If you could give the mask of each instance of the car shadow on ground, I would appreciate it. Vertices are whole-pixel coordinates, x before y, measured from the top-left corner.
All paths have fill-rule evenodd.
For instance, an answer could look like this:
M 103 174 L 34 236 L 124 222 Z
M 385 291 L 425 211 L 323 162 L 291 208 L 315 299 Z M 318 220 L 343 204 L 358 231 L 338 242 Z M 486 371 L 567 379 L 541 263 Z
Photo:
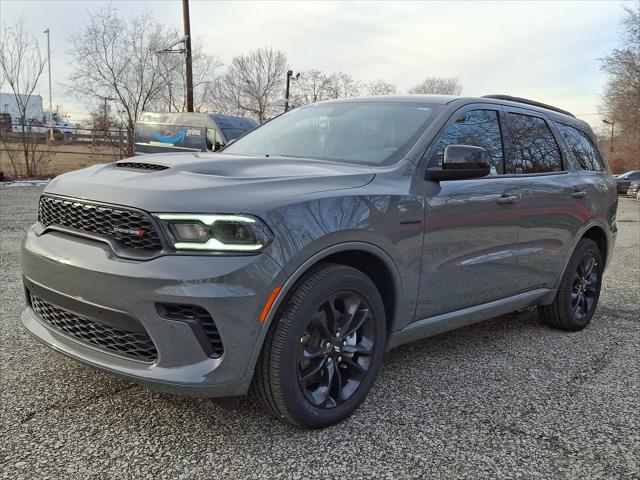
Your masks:
M 378 379 L 366 403 L 360 410 L 365 410 L 369 413 L 389 396 L 384 393 L 390 390 L 395 392 L 400 388 L 402 392 L 400 400 L 397 396 L 389 400 L 405 403 L 424 402 L 426 396 L 436 395 L 439 385 L 457 385 L 460 381 L 460 368 L 485 355 L 517 356 L 518 352 L 512 351 L 522 340 L 512 337 L 547 329 L 537 322 L 537 312 L 529 310 L 505 315 L 473 325 L 425 339 L 399 347 L 387 353 Z M 289 432 L 289 434 L 302 433 L 299 429 L 277 421 L 268 415 L 249 397 L 224 405 L 217 401 L 186 397 L 157 392 L 119 379 L 117 389 L 132 401 L 130 412 L 138 410 L 140 415 L 148 416 L 149 412 L 145 405 L 134 406 L 139 400 L 142 404 L 153 403 L 155 412 L 162 412 L 161 417 L 168 418 L 167 412 L 178 409 L 182 415 L 195 419 L 206 428 L 216 429 L 233 426 L 241 431 L 243 426 L 253 425 L 250 430 L 255 431 L 256 423 L 263 423 L 266 430 L 271 431 L 275 428 L 280 433 Z M 455 390 L 449 392 L 450 401 L 456 403 L 464 401 L 468 393 L 467 388 L 460 388 L 458 399 Z M 94 383 L 97 390 L 101 388 L 104 373 L 89 375 L 83 381 Z M 341 424 L 358 423 L 364 420 L 357 414 Z M 438 377 L 432 388 L 424 383 L 426 379 Z M 90 385 L 85 385 L 86 389 L 93 390 Z M 80 369 L 91 368 L 77 365 Z

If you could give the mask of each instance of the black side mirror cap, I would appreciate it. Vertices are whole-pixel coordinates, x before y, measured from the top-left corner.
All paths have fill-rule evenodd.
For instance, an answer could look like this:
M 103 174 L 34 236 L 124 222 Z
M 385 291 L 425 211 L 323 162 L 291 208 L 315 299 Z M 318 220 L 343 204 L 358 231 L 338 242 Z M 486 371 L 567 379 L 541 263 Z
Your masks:
M 480 147 L 465 145 L 450 145 L 445 148 L 442 168 L 428 168 L 425 177 L 427 180 L 438 181 L 459 180 L 483 177 L 490 174 L 490 165 L 487 159 L 487 153 L 485 149 Z

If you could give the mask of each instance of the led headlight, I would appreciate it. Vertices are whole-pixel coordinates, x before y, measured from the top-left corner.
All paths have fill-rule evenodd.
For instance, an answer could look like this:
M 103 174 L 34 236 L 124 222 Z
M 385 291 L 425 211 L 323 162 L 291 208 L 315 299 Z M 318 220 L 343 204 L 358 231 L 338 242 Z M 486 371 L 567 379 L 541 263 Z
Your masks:
M 190 250 L 228 252 L 257 252 L 265 248 L 272 239 L 272 234 L 268 227 L 259 219 L 251 216 L 243 215 L 209 214 L 156 214 L 174 248 L 178 250 Z

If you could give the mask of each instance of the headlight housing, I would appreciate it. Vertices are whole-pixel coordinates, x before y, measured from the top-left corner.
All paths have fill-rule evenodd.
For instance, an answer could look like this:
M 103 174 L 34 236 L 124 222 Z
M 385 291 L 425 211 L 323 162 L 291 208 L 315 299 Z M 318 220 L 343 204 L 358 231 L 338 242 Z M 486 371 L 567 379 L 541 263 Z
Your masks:
M 271 242 L 273 235 L 267 225 L 258 218 L 247 215 L 207 214 L 160 213 L 156 215 L 175 250 L 209 251 L 214 252 L 260 252 Z

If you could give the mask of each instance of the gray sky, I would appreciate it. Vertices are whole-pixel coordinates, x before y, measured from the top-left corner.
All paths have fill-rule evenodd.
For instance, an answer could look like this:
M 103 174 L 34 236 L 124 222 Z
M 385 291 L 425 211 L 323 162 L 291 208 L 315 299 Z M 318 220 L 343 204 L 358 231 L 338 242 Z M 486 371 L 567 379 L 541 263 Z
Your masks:
M 536 2 L 245 2 L 201 1 L 191 0 L 192 36 L 204 44 L 206 50 L 226 63 L 235 55 L 263 46 L 284 50 L 294 70 L 344 71 L 361 80 L 380 79 L 394 83 L 403 91 L 427 76 L 458 76 L 462 82 L 465 96 L 503 93 L 526 97 L 553 104 L 579 114 L 596 112 L 604 80 L 596 59 L 605 55 L 619 44 L 623 1 Z M 99 8 L 103 1 L 32 1 L 0 0 L 0 21 L 9 22 L 18 15 L 24 15 L 46 50 L 44 29 L 51 28 L 54 105 L 59 104 L 77 121 L 87 114 L 83 103 L 69 96 L 61 84 L 70 71 L 67 54 L 69 33 L 80 27 L 88 11 Z M 168 26 L 182 29 L 181 0 L 112 2 L 121 13 L 133 15 L 147 10 Z M 600 117 L 585 115 L 584 119 L 599 129 Z M 46 99 L 46 75 L 38 92 Z

